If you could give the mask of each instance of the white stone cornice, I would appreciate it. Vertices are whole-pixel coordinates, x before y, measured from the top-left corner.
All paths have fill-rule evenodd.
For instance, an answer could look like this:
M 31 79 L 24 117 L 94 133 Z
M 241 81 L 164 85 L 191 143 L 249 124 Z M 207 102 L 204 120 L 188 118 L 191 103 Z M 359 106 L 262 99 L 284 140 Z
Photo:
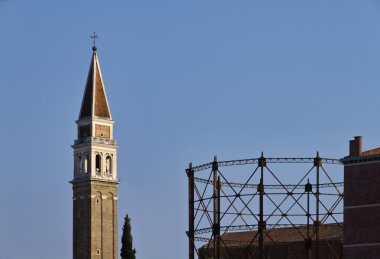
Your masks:
M 346 248 L 355 247 L 359 247 L 374 246 L 380 246 L 380 243 L 363 243 L 365 244 L 361 243 L 363 244 L 354 244 L 344 245 L 342 246 Z
M 344 208 L 345 210 L 352 209 L 367 208 L 376 207 L 380 207 L 380 203 L 376 203 L 378 204 L 369 204 L 363 205 L 349 206 L 345 206 Z

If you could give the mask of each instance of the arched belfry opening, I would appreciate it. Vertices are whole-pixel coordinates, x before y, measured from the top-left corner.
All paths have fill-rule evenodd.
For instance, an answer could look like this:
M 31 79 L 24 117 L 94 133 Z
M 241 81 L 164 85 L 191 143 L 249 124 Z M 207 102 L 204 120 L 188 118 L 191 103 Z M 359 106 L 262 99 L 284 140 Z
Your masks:
M 112 160 L 111 156 L 108 155 L 106 159 L 106 172 L 107 176 L 111 176 L 113 175 L 112 170 Z
M 89 167 L 88 169 L 89 161 L 89 156 L 87 154 L 84 156 L 83 163 L 82 165 L 81 163 L 82 169 L 82 170 L 84 173 L 88 173 L 88 171 Z
M 97 176 L 98 175 L 102 174 L 101 173 L 101 164 L 102 166 L 101 161 L 101 156 L 100 154 L 96 154 L 95 160 L 96 164 L 95 167 Z
M 77 169 L 77 174 L 79 174 L 83 173 L 83 164 L 82 157 L 80 154 L 77 158 L 77 166 L 76 171 Z

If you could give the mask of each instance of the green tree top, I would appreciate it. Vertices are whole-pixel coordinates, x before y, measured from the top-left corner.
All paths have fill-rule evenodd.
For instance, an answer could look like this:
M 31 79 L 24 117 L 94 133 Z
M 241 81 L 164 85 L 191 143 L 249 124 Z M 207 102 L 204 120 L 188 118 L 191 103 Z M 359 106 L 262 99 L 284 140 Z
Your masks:
M 131 232 L 131 220 L 127 214 L 124 219 L 123 231 L 121 241 L 122 245 L 120 254 L 121 258 L 122 259 L 136 259 L 136 251 L 133 247 L 133 243 L 132 245 L 133 240 Z

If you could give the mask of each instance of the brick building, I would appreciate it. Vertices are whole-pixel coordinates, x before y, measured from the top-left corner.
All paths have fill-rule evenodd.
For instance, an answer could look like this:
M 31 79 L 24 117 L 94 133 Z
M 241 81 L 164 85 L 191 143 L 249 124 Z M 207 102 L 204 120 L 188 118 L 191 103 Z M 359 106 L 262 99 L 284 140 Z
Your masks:
M 315 258 L 315 249 L 316 245 L 312 227 L 311 225 L 309 231 L 311 239 L 308 246 L 305 242 L 307 235 L 307 230 L 306 226 L 298 226 L 296 227 L 277 228 L 265 232 L 263 246 L 263 256 L 267 259 L 291 259 L 306 258 L 311 259 Z M 222 240 L 220 250 L 220 259 L 235 258 L 254 259 L 259 258 L 258 253 L 258 239 L 254 237 L 257 235 L 257 231 L 244 231 L 240 232 L 226 232 L 221 236 Z M 320 240 L 318 245 L 319 259 L 338 259 L 342 258 L 343 248 L 343 223 L 328 224 L 320 225 Z M 207 244 L 198 250 L 199 259 L 204 258 L 205 252 L 208 258 L 213 258 L 213 242 L 210 242 L 210 245 Z
M 349 154 L 350 155 L 341 160 L 344 164 L 344 190 L 345 194 L 344 203 L 344 259 L 376 259 L 380 258 L 380 148 L 364 151 L 362 149 L 362 137 L 359 136 L 350 141 Z

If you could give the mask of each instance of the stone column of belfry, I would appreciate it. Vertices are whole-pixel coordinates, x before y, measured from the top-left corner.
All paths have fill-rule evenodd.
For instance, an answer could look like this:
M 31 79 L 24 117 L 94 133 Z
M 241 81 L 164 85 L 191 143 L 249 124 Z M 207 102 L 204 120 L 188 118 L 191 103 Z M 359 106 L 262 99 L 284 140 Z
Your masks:
M 94 45 L 91 62 L 81 106 L 79 117 L 76 122 L 78 126 L 78 134 L 73 146 L 74 152 L 74 178 L 71 182 L 73 189 L 73 259 L 118 259 L 117 238 L 117 187 L 119 182 L 117 176 L 117 144 L 113 137 L 113 121 L 111 115 L 97 55 L 97 50 Z

